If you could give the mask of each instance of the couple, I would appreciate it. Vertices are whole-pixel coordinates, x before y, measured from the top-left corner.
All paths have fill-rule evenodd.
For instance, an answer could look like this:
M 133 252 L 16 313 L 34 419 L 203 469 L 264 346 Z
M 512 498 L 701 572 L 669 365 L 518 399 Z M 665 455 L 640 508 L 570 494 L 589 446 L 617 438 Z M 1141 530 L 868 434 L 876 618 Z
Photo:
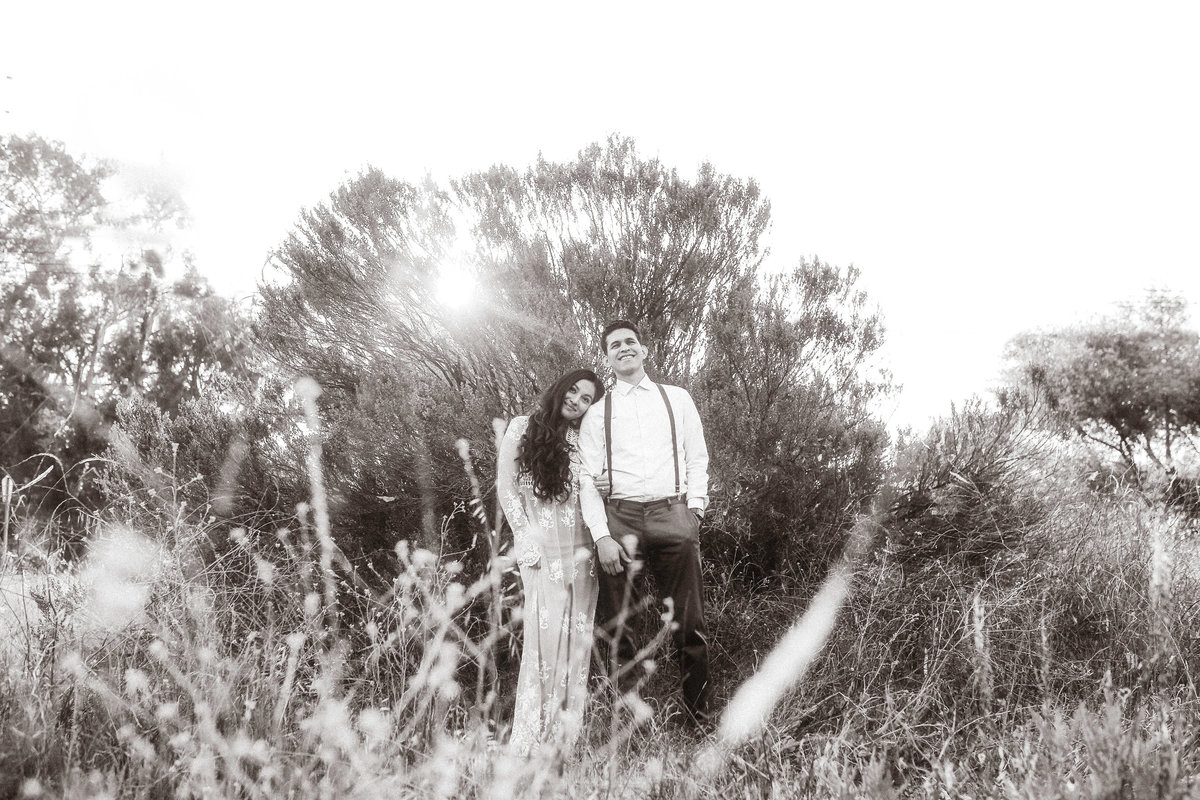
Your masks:
M 570 746 L 581 726 L 598 597 L 601 623 L 611 632 L 627 598 L 627 571 L 635 555 L 645 560 L 662 596 L 672 598 L 684 704 L 693 721 L 708 721 L 709 677 L 697 530 L 707 504 L 707 452 L 700 419 L 692 398 L 684 389 L 651 382 L 643 368 L 648 352 L 635 325 L 620 319 L 606 326 L 601 336 L 606 360 L 617 380 L 606 397 L 603 384 L 591 370 L 577 370 L 562 377 L 546 392 L 532 416 L 513 418 L 500 446 L 497 485 L 501 505 L 514 533 L 513 555 L 519 566 L 525 594 L 523 648 L 511 741 L 513 749 L 526 754 L 542 742 Z M 626 631 L 617 646 L 622 665 L 634 657 L 634 645 Z

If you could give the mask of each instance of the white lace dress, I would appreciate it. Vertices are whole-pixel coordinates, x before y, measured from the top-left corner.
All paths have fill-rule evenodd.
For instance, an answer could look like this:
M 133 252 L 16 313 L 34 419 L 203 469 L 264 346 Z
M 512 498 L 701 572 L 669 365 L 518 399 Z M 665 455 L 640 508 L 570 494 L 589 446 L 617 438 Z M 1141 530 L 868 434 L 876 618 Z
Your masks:
M 535 496 L 529 475 L 519 476 L 517 454 L 529 417 L 521 416 L 512 419 L 500 447 L 497 483 L 499 500 L 515 536 L 512 554 L 519 566 L 524 592 L 523 645 L 510 747 L 524 756 L 541 744 L 570 748 L 579 732 L 586 698 L 598 586 L 592 540 L 584 526 L 580 509 L 578 435 L 573 429 L 567 435 L 571 453 L 571 484 L 569 497 L 563 502 L 544 502 Z

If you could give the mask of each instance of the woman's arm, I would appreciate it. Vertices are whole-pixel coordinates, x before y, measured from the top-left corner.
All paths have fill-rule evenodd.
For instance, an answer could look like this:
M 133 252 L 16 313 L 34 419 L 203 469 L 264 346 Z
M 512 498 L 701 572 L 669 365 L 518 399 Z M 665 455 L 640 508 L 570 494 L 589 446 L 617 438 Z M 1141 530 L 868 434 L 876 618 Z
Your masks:
M 528 418 L 520 415 L 511 421 L 502 440 L 499 452 L 497 470 L 497 496 L 514 535 L 514 544 L 511 555 L 522 566 L 536 566 L 540 560 L 540 554 L 529 530 L 529 521 L 525 513 L 519 485 L 519 469 L 517 458 L 521 439 L 527 427 Z

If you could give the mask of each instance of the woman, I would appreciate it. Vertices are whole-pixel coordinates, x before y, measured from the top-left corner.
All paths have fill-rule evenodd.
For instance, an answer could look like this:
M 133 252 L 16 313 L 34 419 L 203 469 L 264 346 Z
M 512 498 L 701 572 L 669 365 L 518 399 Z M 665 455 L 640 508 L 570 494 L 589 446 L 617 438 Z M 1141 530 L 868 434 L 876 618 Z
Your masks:
M 513 556 L 518 564 L 524 588 L 523 648 L 510 746 L 524 756 L 540 743 L 554 743 L 566 749 L 573 743 L 581 724 L 592 644 L 592 630 L 598 588 L 591 538 L 584 528 L 579 497 L 579 475 L 582 469 L 577 448 L 579 423 L 590 405 L 604 395 L 603 385 L 591 370 L 579 369 L 562 376 L 540 399 L 538 409 L 530 415 L 512 419 L 500 447 L 497 483 L 498 496 L 514 535 Z

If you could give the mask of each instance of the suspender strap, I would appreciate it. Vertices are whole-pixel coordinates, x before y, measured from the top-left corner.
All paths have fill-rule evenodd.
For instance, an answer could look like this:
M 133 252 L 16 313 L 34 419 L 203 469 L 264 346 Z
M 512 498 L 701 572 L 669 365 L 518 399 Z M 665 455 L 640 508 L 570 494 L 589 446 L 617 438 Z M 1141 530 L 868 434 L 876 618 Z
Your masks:
M 677 439 L 675 422 L 673 410 L 664 387 L 662 384 L 656 384 L 660 392 L 667 411 L 670 424 L 672 448 L 672 460 L 674 465 L 675 475 L 675 495 L 681 494 L 680 468 L 679 465 Z
M 675 474 L 675 494 L 678 495 L 682 493 L 676 426 L 672 407 L 663 384 L 656 384 L 659 390 L 667 410 L 671 430 L 672 458 Z M 605 406 L 604 419 L 605 443 L 607 464 L 609 472 L 610 488 L 611 494 L 613 477 L 612 454 L 612 436 L 611 429 L 613 392 L 609 392 L 604 399 Z
M 612 484 L 613 479 L 612 462 L 612 436 L 611 432 L 612 410 L 612 401 L 613 393 L 610 391 L 604 399 L 605 406 L 604 427 L 605 435 L 606 465 L 609 471 L 609 495 L 611 495 L 613 487 Z

